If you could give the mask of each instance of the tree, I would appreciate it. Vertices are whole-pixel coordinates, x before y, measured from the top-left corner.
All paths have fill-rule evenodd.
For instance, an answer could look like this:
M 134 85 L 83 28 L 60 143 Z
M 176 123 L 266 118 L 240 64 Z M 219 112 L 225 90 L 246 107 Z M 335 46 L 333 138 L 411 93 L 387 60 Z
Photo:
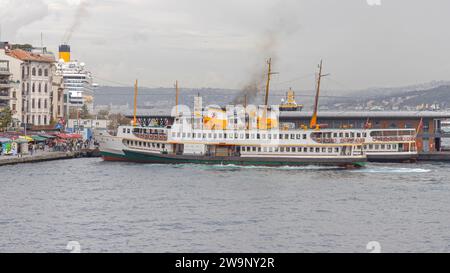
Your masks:
M 116 114 L 110 114 L 108 118 L 109 118 L 110 122 L 108 126 L 108 129 L 111 130 L 115 130 L 119 127 L 117 126 L 126 125 L 130 125 L 131 121 L 132 120 L 128 118 L 123 115 L 123 114 L 118 113 Z
M 109 111 L 107 110 L 99 110 L 97 114 L 97 118 L 100 119 L 107 119 L 109 115 Z
M 89 119 L 93 117 L 90 114 L 86 104 L 84 104 L 81 109 L 80 112 L 80 118 L 83 119 Z
M 0 111 L 0 130 L 4 131 L 7 130 L 10 125 L 12 121 L 12 112 L 10 108 L 8 107 L 6 107 L 1 110 Z

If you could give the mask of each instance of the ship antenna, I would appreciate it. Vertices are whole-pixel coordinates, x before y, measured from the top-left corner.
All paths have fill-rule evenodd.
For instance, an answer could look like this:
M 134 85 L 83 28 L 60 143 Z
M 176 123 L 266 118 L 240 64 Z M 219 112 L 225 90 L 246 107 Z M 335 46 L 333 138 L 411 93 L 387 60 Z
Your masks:
M 330 74 L 323 75 L 322 72 L 322 61 L 321 59 L 319 66 L 319 72 L 317 80 L 317 88 L 316 93 L 314 106 L 314 110 L 310 123 L 310 128 L 313 129 L 317 128 L 318 127 L 317 120 L 318 104 L 319 100 L 320 90 L 321 78 L 328 76 Z
M 136 78 L 135 82 L 134 91 L 134 104 L 133 121 L 133 126 L 136 127 L 137 123 L 136 113 L 137 111 L 137 103 L 138 87 L 138 81 Z

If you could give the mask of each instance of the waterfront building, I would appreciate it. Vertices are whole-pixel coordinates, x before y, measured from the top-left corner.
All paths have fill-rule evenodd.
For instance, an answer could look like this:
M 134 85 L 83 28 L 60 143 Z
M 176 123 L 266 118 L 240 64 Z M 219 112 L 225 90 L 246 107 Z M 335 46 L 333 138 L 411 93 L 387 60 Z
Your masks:
M 17 99 L 13 97 L 18 95 L 12 91 L 13 89 L 13 85 L 11 79 L 12 75 L 10 71 L 9 65 L 9 61 L 0 59 L 0 110 L 2 110 L 8 107 L 15 110 L 17 106 L 16 107 L 16 103 Z
M 40 127 L 48 127 L 51 123 L 59 118 L 63 117 L 63 98 L 64 86 L 62 78 L 56 74 L 55 58 L 52 53 L 48 52 L 45 48 L 30 48 L 30 50 L 25 50 L 17 48 L 13 49 L 12 45 L 5 43 L 1 43 L 0 54 L 0 60 L 4 60 L 8 61 L 11 75 L 11 82 L 15 83 L 11 95 L 13 99 L 10 106 L 13 111 L 13 118 L 18 121 L 24 126 L 35 126 L 37 130 Z
M 5 54 L 5 49 L 6 43 L 0 42 L 0 109 L 7 107 L 11 108 L 13 122 L 12 126 L 15 127 L 19 126 L 22 121 L 22 91 L 20 87 L 20 75 L 19 73 L 20 69 L 21 61 L 20 61 Z

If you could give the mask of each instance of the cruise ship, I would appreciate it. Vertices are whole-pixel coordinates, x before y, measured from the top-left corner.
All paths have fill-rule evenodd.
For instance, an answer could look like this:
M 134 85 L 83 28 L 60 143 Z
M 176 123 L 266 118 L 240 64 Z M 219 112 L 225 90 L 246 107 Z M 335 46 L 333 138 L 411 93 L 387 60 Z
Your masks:
M 71 59 L 70 46 L 66 44 L 59 45 L 59 60 L 57 64 L 57 73 L 63 77 L 65 89 L 68 96 L 66 103 L 71 108 L 80 108 L 84 105 L 86 105 L 89 111 L 93 112 L 93 89 L 95 86 L 91 72 L 87 70 L 84 63 Z

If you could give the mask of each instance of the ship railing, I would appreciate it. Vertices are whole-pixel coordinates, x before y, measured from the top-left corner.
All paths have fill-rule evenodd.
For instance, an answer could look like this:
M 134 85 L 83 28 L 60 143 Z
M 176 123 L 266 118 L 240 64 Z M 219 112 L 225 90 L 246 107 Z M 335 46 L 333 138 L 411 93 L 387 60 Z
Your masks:
M 384 142 L 401 142 L 414 141 L 416 140 L 415 136 L 390 136 L 392 137 L 384 136 L 381 136 L 377 137 L 373 137 L 371 138 L 375 141 Z

